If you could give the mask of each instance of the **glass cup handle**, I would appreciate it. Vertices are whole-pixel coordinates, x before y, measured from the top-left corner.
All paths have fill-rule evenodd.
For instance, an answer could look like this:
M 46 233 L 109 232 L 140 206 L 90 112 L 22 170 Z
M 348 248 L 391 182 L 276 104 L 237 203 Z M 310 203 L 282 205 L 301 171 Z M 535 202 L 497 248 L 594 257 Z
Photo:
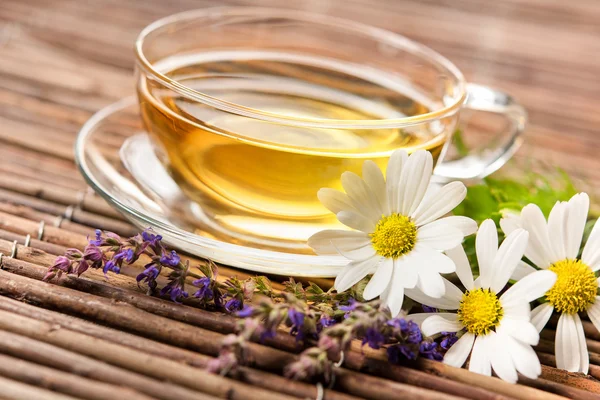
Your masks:
M 435 169 L 435 176 L 442 181 L 446 181 L 460 179 L 464 180 L 484 178 L 497 170 L 507 162 L 523 142 L 522 135 L 526 124 L 527 116 L 525 109 L 506 93 L 484 86 L 476 84 L 467 84 L 467 98 L 463 107 L 463 111 L 471 110 L 502 114 L 508 121 L 508 128 L 503 132 L 490 141 L 491 146 L 482 148 L 455 160 L 440 162 Z

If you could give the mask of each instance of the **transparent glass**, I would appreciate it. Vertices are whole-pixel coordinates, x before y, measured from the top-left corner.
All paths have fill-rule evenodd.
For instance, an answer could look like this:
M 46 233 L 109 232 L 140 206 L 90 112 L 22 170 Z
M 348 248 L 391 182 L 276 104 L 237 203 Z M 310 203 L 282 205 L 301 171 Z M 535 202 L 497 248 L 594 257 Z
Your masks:
M 517 142 L 504 139 L 491 150 L 486 146 L 462 159 L 443 163 L 451 138 L 459 123 L 459 111 L 466 105 L 504 113 L 487 107 L 486 88 L 467 86 L 461 73 L 453 64 L 434 51 L 391 32 L 323 15 L 276 9 L 239 7 L 222 7 L 181 13 L 158 21 L 144 29 L 136 44 L 138 71 L 136 78 L 141 115 L 160 161 L 187 195 L 200 205 L 207 224 L 213 227 L 211 234 L 222 240 L 258 245 L 277 250 L 311 253 L 304 243 L 310 235 L 322 229 L 344 227 L 318 202 L 317 191 L 324 187 L 342 189 L 341 176 L 344 171 L 360 172 L 364 160 L 374 160 L 384 171 L 391 153 L 400 147 L 410 152 L 420 149 L 430 150 L 438 164 L 436 172 L 441 179 L 479 177 L 500 166 Z M 508 136 L 517 137 L 522 122 L 514 119 Z M 525 117 L 517 105 L 519 118 Z
M 327 16 L 287 10 L 240 7 L 222 7 L 181 13 L 157 21 L 143 30 L 136 43 L 136 75 L 137 101 L 128 98 L 97 113 L 82 129 L 76 145 L 76 158 L 86 179 L 95 189 L 140 227 L 154 227 L 170 242 L 190 252 L 223 263 L 265 273 L 311 276 L 332 276 L 348 261 L 340 257 L 316 257 L 305 243 L 313 232 L 329 228 L 345 228 L 318 202 L 317 191 L 323 187 L 342 188 L 340 177 L 345 170 L 360 173 L 364 160 L 374 160 L 384 171 L 393 150 L 430 150 L 436 161 L 435 180 L 478 179 L 498 169 L 518 147 L 527 114 L 506 94 L 481 85 L 466 84 L 462 74 L 451 62 L 432 50 L 392 32 Z M 465 133 L 460 140 L 468 146 L 452 146 L 452 137 L 459 127 Z

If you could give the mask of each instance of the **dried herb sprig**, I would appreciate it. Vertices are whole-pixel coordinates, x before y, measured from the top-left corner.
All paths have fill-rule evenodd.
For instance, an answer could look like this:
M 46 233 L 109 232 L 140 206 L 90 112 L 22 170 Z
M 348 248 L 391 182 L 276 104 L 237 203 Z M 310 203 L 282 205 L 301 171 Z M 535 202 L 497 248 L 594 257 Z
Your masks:
M 351 295 L 360 296 L 355 292 L 339 294 L 331 290 L 325 291 L 312 282 L 307 288 L 291 279 L 285 283 L 284 294 L 274 291 L 269 280 L 262 275 L 243 280 L 233 277 L 221 282 L 217 281 L 218 269 L 215 263 L 209 260 L 203 264 L 193 267 L 173 250 L 166 249 L 161 237 L 149 229 L 125 240 L 115 233 L 98 230 L 83 251 L 76 249 L 69 249 L 64 255 L 57 258 L 44 277 L 45 282 L 65 274 L 75 274 L 79 276 L 90 268 L 103 270 L 104 274 L 119 273 L 123 265 L 129 265 L 144 257 L 149 260 L 144 269 L 136 278 L 138 284 L 146 284 L 150 295 L 168 296 L 172 301 L 179 303 L 190 296 L 186 288 L 188 277 L 193 279 L 192 285 L 198 288 L 193 294 L 206 307 L 214 307 L 230 312 L 237 312 L 256 294 L 280 301 L 287 300 L 287 294 L 292 294 L 296 297 L 311 303 L 322 303 L 326 308 L 329 303 L 347 300 Z M 164 268 L 170 271 L 167 275 L 168 283 L 160 288 L 157 280 Z
M 345 316 L 341 322 L 326 328 L 322 331 L 316 346 L 308 348 L 302 353 L 297 361 L 287 366 L 284 372 L 288 378 L 330 383 L 333 378 L 333 373 L 335 362 L 342 364 L 344 352 L 349 350 L 351 342 L 356 339 L 373 349 L 387 348 L 388 359 L 392 363 L 398 364 L 403 360 L 415 360 L 418 356 L 438 360 L 443 359 L 444 353 L 457 341 L 454 334 L 442 334 L 435 338 L 424 338 L 417 324 L 405 318 L 391 318 L 389 310 L 378 301 L 363 303 L 352 301 L 347 305 L 338 306 L 339 310 L 345 312 Z
M 250 341 L 263 341 L 274 337 L 279 327 L 285 327 L 296 339 L 299 345 L 308 346 L 301 354 L 298 360 L 285 368 L 286 376 L 295 379 L 330 383 L 334 377 L 334 364 L 349 347 L 352 340 L 359 339 L 374 350 L 386 346 L 390 362 L 397 363 L 404 359 L 415 359 L 418 355 L 437 360 L 442 359 L 444 353 L 457 339 L 451 335 L 424 339 L 417 325 L 403 318 L 392 319 L 388 309 L 383 307 L 380 302 L 361 303 L 365 281 L 361 281 L 343 294 L 331 290 L 325 291 L 313 282 L 306 285 L 291 279 L 284 283 L 284 292 L 274 291 L 270 281 L 262 275 L 243 280 L 233 277 L 221 282 L 217 280 L 218 268 L 211 260 L 193 268 L 175 252 L 164 247 L 161 236 L 148 230 L 126 240 L 113 233 L 98 230 L 83 251 L 70 249 L 49 268 L 44 280 L 49 280 L 64 274 L 82 274 L 90 268 L 103 270 L 104 274 L 120 273 L 122 266 L 131 264 L 144 257 L 150 260 L 136 279 L 138 284 L 147 283 L 148 294 L 160 294 L 177 303 L 190 296 L 186 289 L 186 282 L 189 276 L 197 290 L 192 295 L 207 307 L 216 307 L 241 317 L 235 334 L 228 335 L 222 343 L 219 356 L 210 362 L 207 368 L 214 373 L 227 374 L 235 373 L 236 368 L 249 362 L 247 347 Z M 167 275 L 168 283 L 160 289 L 157 279 L 164 267 L 169 271 Z

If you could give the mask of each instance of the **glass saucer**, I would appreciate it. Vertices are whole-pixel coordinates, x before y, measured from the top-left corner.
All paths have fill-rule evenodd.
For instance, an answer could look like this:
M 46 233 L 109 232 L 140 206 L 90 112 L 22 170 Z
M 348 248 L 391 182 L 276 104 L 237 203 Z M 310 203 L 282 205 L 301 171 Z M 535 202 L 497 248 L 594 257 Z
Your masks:
M 82 128 L 75 144 L 76 161 L 83 175 L 91 187 L 140 229 L 151 228 L 162 235 L 167 243 L 195 255 L 211 259 L 216 262 L 260 273 L 290 276 L 315 277 L 333 277 L 349 261 L 341 256 L 318 256 L 303 253 L 281 252 L 236 244 L 220 240 L 209 233 L 218 230 L 203 213 L 201 206 L 187 198 L 156 157 L 149 138 L 143 127 L 135 97 L 128 97 L 97 112 Z

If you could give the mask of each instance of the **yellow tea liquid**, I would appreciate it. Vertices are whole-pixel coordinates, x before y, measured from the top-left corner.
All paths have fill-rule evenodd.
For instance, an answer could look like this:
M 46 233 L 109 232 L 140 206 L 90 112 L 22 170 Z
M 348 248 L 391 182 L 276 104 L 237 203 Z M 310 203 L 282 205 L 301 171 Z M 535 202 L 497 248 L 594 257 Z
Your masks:
M 427 148 L 437 159 L 447 138 L 445 126 L 440 122 L 401 129 L 330 129 L 278 124 L 226 112 L 180 95 L 149 79 L 142 78 L 137 86 L 144 124 L 155 139 L 159 156 L 186 194 L 199 203 L 206 217 L 211 220 L 210 235 L 245 244 L 249 241 L 268 248 L 305 250 L 305 240 L 313 233 L 325 228 L 340 228 L 333 215 L 318 202 L 317 191 L 324 187 L 341 189 L 340 176 L 345 170 L 360 173 L 364 161 L 371 159 L 384 170 L 392 150 L 404 148 L 411 152 L 418 148 Z M 418 115 L 440 106 L 395 78 L 371 69 L 320 58 L 273 52 L 217 51 L 162 60 L 155 66 L 166 75 L 191 89 L 234 104 L 278 115 L 329 120 L 376 120 Z

